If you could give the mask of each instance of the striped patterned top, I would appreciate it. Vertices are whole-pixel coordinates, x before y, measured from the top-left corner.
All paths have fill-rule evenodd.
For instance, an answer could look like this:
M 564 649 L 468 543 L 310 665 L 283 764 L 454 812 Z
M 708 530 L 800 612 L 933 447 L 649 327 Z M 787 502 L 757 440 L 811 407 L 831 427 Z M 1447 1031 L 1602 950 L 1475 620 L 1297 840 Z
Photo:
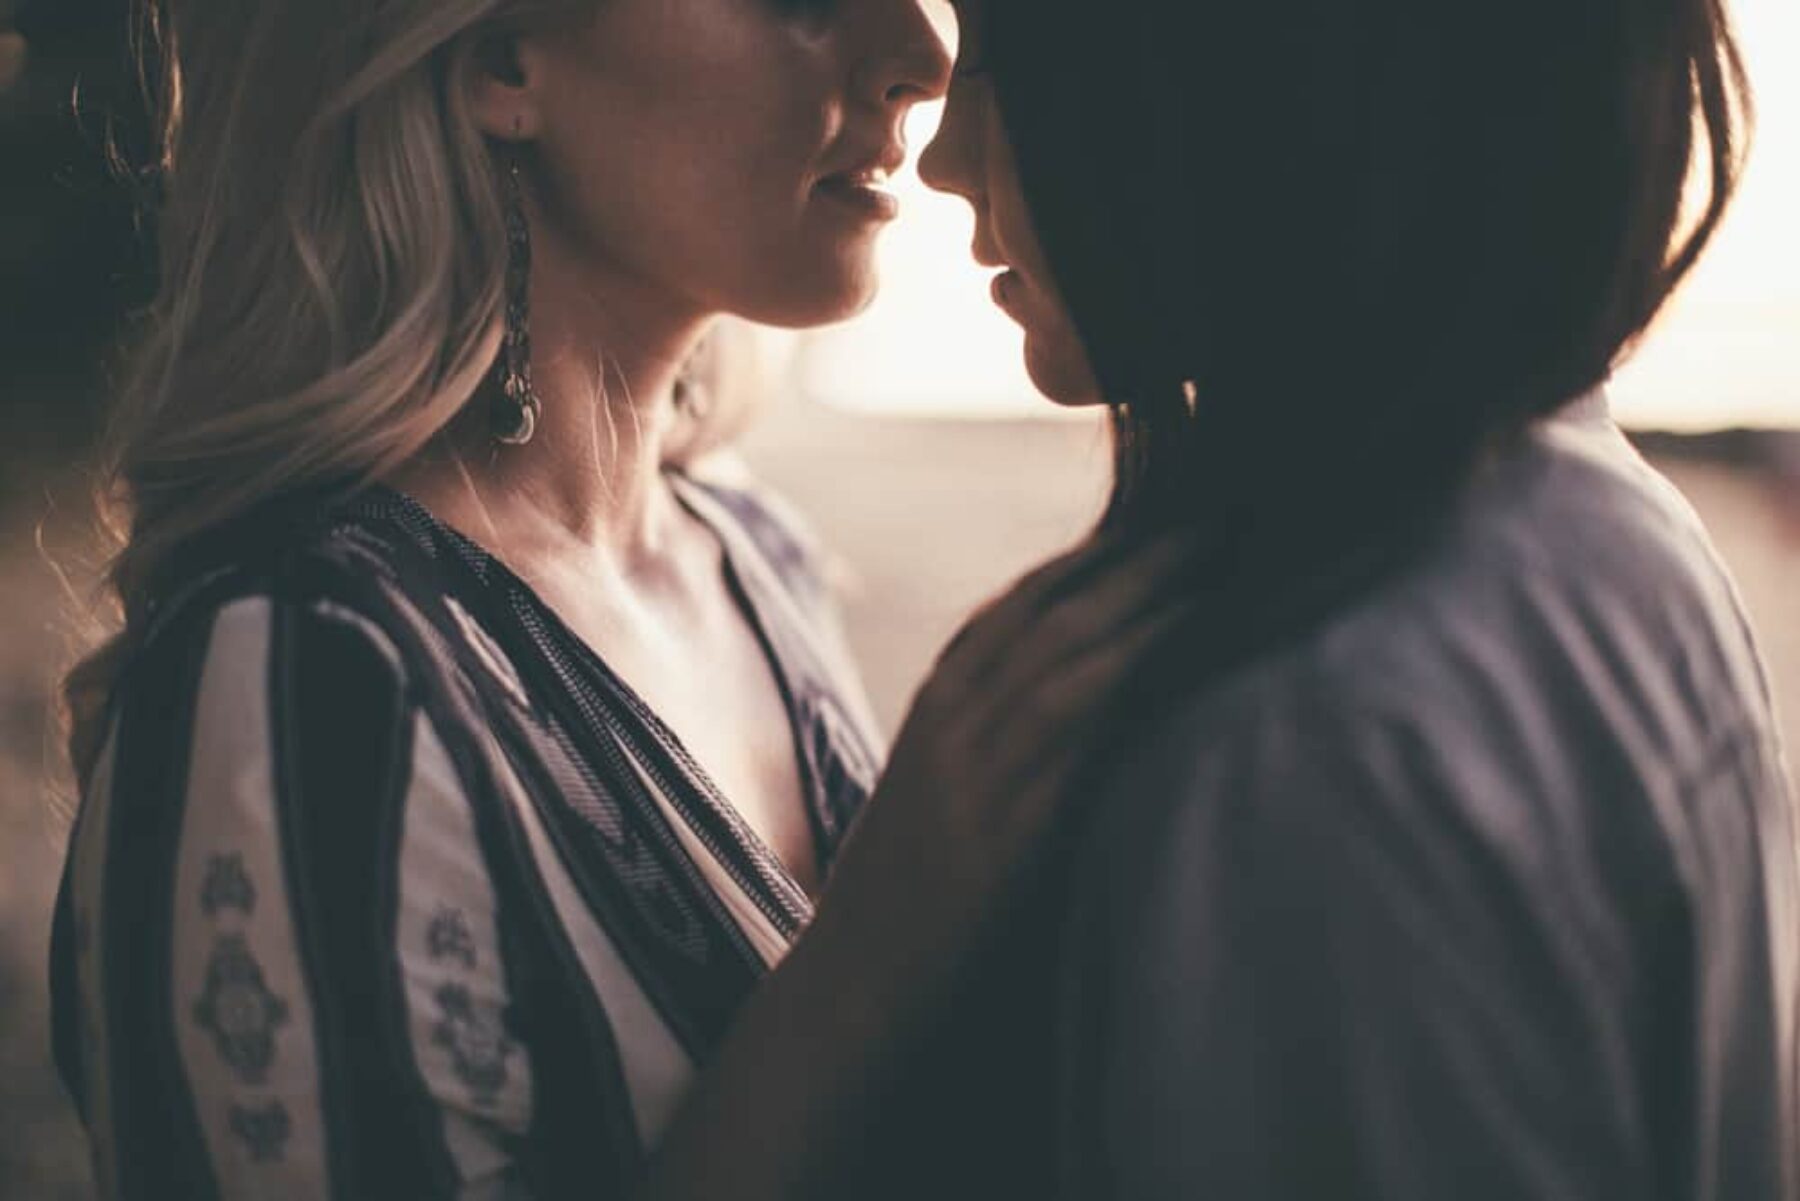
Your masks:
M 104 750 L 83 793 L 54 921 L 52 983 L 57 1060 L 89 1130 L 104 1198 L 525 1198 L 622 1196 L 739 1005 L 810 918 L 808 899 L 651 710 L 501 563 L 398 493 L 375 488 L 330 508 L 290 505 L 214 538 L 155 609 L 149 635 L 116 688 Z M 767 649 L 789 705 L 815 837 L 828 858 L 875 782 L 878 748 L 806 546 L 760 496 L 672 476 L 680 500 L 722 539 L 730 582 Z

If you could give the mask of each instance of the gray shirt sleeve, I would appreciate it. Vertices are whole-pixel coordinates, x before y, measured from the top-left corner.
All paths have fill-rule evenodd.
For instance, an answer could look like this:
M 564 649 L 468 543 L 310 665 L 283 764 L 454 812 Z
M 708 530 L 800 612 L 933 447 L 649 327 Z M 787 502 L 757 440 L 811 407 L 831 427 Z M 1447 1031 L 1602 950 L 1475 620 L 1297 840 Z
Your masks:
M 1084 853 L 1064 955 L 1061 1103 L 1064 1195 L 1130 1201 L 1215 1197 L 1237 1201 L 1599 1199 L 1653 1195 L 1642 1096 L 1628 996 L 1655 983 L 1625 959 L 1628 939 L 1618 928 L 1582 919 L 1595 881 L 1558 879 L 1568 865 L 1532 858 L 1549 813 L 1511 805 L 1502 779 L 1482 779 L 1479 757 L 1455 754 L 1397 720 L 1246 701 L 1236 715 L 1179 723 L 1116 777 Z

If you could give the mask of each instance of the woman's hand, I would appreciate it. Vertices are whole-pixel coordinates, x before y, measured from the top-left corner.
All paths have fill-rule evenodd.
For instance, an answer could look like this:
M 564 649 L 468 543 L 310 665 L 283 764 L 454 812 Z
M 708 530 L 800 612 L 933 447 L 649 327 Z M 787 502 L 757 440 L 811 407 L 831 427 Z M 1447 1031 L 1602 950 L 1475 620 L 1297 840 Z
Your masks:
M 1107 543 L 1090 543 L 1037 570 L 975 616 L 946 650 L 914 700 L 886 772 L 835 865 L 809 938 L 816 943 L 841 939 L 845 955 L 859 961 L 856 977 L 862 1002 L 878 1009 L 900 1008 L 876 1020 L 901 1022 L 930 1007 L 1042 857 L 1063 811 L 1075 801 L 1072 785 L 1105 722 L 1109 703 L 1141 657 L 1189 606 L 1174 576 L 1187 557 L 1185 544 L 1170 540 L 1128 552 Z
M 1148 648 L 1188 607 L 1175 573 L 1188 556 L 1173 543 L 1131 552 L 1110 544 L 1089 544 L 1035 572 L 976 616 L 946 650 L 908 715 L 888 769 L 838 859 L 812 924 L 750 1000 L 699 1080 L 651 1166 L 636 1201 L 785 1201 L 814 1194 L 852 1133 L 872 1121 L 886 1081 L 1036 862 L 1073 798 L 1070 786 L 1119 687 Z

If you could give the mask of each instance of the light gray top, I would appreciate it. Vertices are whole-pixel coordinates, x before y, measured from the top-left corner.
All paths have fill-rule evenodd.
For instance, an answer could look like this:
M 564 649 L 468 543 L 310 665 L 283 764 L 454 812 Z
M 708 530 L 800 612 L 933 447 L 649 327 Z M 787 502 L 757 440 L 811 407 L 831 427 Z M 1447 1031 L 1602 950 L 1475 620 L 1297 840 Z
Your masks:
M 1800 877 L 1795 816 L 1762 670 L 1733 587 L 1692 510 L 1629 446 L 1596 396 L 1541 427 L 1490 467 L 1424 561 L 1294 647 L 1196 698 L 1147 740 L 1106 797 L 1076 889 L 1062 1001 L 1062 1173 L 1070 1198 L 1426 1201 L 1800 1198 Z

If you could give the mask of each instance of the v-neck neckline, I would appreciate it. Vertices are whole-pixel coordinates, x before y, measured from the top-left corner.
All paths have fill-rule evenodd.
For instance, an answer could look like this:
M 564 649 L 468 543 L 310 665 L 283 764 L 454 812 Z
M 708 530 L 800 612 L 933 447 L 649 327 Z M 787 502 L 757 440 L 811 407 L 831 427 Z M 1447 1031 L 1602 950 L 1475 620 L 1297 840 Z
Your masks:
M 789 731 L 788 747 L 793 759 L 805 815 L 812 838 L 813 866 L 821 889 L 829 866 L 830 850 L 825 812 L 829 803 L 803 744 L 808 717 L 799 692 L 801 682 L 782 648 L 792 640 L 779 638 L 772 623 L 766 575 L 771 569 L 757 557 L 757 550 L 740 544 L 748 539 L 741 530 L 729 528 L 730 514 L 709 516 L 707 510 L 721 508 L 696 481 L 672 467 L 665 472 L 673 497 L 687 514 L 707 529 L 719 547 L 723 582 L 758 645 L 786 714 Z M 800 886 L 790 869 L 745 823 L 745 831 L 779 868 L 785 880 L 806 899 L 808 917 L 817 899 Z M 688 755 L 688 760 L 725 807 L 737 814 L 721 790 Z M 791 625 L 794 619 L 791 613 L 784 618 Z
M 679 736 L 640 695 L 530 584 L 481 543 L 437 516 L 418 499 L 385 484 L 375 486 L 449 538 L 481 566 L 476 578 L 487 590 L 498 588 L 522 599 L 550 636 L 553 646 L 543 646 L 528 638 L 530 654 L 567 659 L 576 686 L 593 687 L 584 676 L 597 680 L 602 688 L 596 707 L 604 716 L 614 712 L 606 693 L 623 703 L 633 721 L 606 720 L 606 734 L 628 740 L 626 751 L 636 769 L 650 775 L 687 827 L 756 906 L 790 939 L 811 920 L 814 902 L 781 859 L 746 821 Z M 781 657 L 756 588 L 745 587 L 743 566 L 734 539 L 695 507 L 684 493 L 685 477 L 669 473 L 677 503 L 711 532 L 720 546 L 725 580 L 761 647 L 777 684 L 792 734 L 807 816 L 815 837 L 815 852 L 822 866 L 827 852 L 822 840 L 820 810 L 825 802 L 800 747 L 802 712 L 797 702 L 791 668 Z M 735 847 L 717 847 L 709 824 L 722 825 Z M 675 766 L 677 779 L 668 780 L 656 761 L 662 756 Z

